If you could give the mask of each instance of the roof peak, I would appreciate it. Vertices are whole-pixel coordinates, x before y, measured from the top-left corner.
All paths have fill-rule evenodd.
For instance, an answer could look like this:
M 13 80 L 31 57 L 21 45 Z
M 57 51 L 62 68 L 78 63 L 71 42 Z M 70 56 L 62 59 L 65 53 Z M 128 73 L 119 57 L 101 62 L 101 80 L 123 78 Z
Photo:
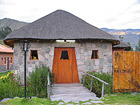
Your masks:
M 27 39 L 50 40 L 54 40 L 61 39 L 68 40 L 66 39 L 80 40 L 78 39 L 86 40 L 88 39 L 101 40 L 118 41 L 115 37 L 108 33 L 90 24 L 76 16 L 64 10 L 59 9 L 55 11 L 33 22 L 17 30 L 12 32 L 6 37 L 4 41 L 6 44 L 10 43 L 5 41 L 11 40 L 13 43 L 15 39 L 16 40 Z

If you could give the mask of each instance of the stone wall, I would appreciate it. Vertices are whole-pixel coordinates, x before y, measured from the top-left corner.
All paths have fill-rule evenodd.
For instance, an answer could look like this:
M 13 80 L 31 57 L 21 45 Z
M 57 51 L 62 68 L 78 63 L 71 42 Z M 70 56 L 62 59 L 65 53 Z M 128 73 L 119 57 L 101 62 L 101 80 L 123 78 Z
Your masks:
M 112 72 L 112 44 L 103 42 L 105 43 L 94 42 L 90 43 L 86 42 L 82 43 L 47 43 L 43 42 L 35 43 L 37 42 L 32 42 L 29 50 L 27 53 L 27 75 L 31 72 L 35 70 L 35 66 L 38 66 L 43 64 L 49 66 L 50 68 L 50 70 L 52 70 L 54 53 L 54 48 L 57 47 L 74 47 L 75 49 L 76 56 L 77 62 L 78 71 L 79 75 L 79 78 L 81 78 L 81 71 L 88 71 L 88 70 L 100 72 Z M 17 42 L 15 42 L 14 47 L 14 67 L 15 73 L 20 75 L 20 76 L 23 81 L 24 75 L 24 54 L 22 50 L 21 49 L 21 44 Z M 38 50 L 38 54 L 39 60 L 30 60 L 30 54 L 31 50 Z M 91 59 L 92 51 L 93 50 L 98 50 L 99 59 Z

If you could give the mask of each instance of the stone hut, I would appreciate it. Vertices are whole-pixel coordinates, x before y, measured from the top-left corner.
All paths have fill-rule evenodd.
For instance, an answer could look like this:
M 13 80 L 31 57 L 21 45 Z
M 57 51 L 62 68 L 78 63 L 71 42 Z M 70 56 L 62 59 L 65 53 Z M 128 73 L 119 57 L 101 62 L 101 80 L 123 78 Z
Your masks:
M 131 49 L 131 46 L 130 46 L 124 42 L 120 41 L 120 44 L 116 45 L 113 46 L 113 52 L 116 51 L 127 51 Z
M 35 70 L 35 66 L 43 65 L 49 66 L 50 70 L 55 74 L 55 79 L 56 83 L 70 83 L 79 82 L 81 78 L 81 74 L 83 70 L 85 72 L 89 70 L 100 72 L 112 72 L 112 46 L 115 45 L 119 44 L 119 41 L 113 36 L 103 31 L 98 28 L 93 26 L 81 19 L 68 12 L 62 10 L 58 10 L 54 12 L 35 21 L 21 28 L 14 31 L 7 36 L 4 41 L 8 46 L 14 47 L 14 60 L 15 58 L 14 67 L 15 73 L 18 73 L 21 77 L 21 79 L 23 79 L 24 71 L 24 59 L 23 52 L 21 48 L 22 40 L 28 40 L 30 43 L 30 47 L 28 52 L 27 53 L 27 74 Z

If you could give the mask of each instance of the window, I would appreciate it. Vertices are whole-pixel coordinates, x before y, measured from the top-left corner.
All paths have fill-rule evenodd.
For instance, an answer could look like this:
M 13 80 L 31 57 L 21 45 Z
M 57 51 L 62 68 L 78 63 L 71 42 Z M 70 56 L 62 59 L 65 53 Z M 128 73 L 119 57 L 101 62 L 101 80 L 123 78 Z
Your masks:
M 3 58 L 1 58 L 1 62 L 3 66 Z
M 6 58 L 4 58 L 4 64 L 6 64 Z
M 12 56 L 10 62 L 11 64 L 12 62 Z
M 31 53 L 30 60 L 38 60 L 38 54 L 37 50 L 31 50 Z
M 61 59 L 69 59 L 68 55 L 68 51 L 62 51 L 61 54 Z
M 91 59 L 98 59 L 99 58 L 98 55 L 98 50 L 92 50 L 92 54 Z

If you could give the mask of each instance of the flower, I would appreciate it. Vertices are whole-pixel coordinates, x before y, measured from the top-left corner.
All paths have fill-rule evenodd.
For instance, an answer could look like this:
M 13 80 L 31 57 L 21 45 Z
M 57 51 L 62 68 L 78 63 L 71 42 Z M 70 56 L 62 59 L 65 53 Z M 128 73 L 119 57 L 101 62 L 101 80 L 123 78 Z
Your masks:
M 93 72 L 95 72 L 94 70 Z
M 8 75 L 2 76 L 0 78 L 0 80 L 4 80 L 7 79 L 12 75 L 13 77 L 14 73 L 13 71 L 12 71 L 7 74 Z

